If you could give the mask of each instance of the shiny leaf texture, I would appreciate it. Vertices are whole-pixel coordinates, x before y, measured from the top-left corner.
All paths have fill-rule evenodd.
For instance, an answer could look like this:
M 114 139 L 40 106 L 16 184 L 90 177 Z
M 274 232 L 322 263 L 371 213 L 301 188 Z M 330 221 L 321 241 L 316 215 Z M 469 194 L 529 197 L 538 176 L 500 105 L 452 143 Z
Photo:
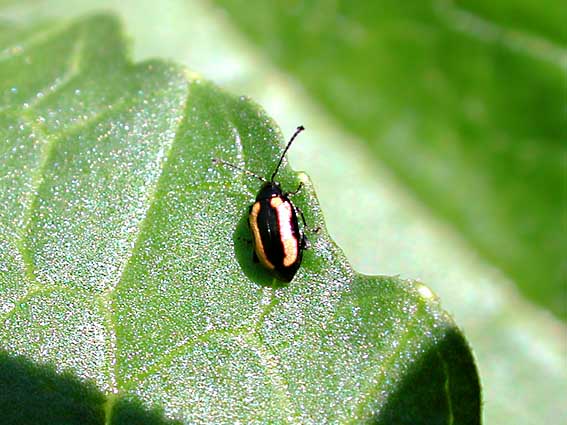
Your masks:
M 343 422 L 473 424 L 480 423 L 480 391 L 476 369 L 468 344 L 429 288 L 422 284 L 393 277 L 368 277 L 356 273 L 325 231 L 322 214 L 309 179 L 285 166 L 278 176 L 285 188 L 295 188 L 301 180 L 306 186 L 294 199 L 312 225 L 324 230 L 309 235 L 312 245 L 294 282 L 281 286 L 252 261 L 246 226 L 246 212 L 259 183 L 234 170 L 213 166 L 211 158 L 220 157 L 267 176 L 281 151 L 283 138 L 273 121 L 250 99 L 230 95 L 180 66 L 155 60 L 132 65 L 127 59 L 118 23 L 109 16 L 93 16 L 74 22 L 49 23 L 27 28 L 4 25 L 0 31 L 0 280 L 0 409 L 8 423 L 306 423 Z

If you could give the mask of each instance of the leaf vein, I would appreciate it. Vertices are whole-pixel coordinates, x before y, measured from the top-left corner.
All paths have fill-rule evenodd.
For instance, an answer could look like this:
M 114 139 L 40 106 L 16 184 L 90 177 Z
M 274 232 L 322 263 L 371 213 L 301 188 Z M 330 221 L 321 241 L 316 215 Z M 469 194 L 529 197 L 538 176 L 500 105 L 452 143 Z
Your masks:
M 170 351 L 166 352 L 149 367 L 141 373 L 135 374 L 130 378 L 130 384 L 125 384 L 122 391 L 126 392 L 133 387 L 131 386 L 138 384 L 152 375 L 160 371 L 162 367 L 172 361 L 177 354 L 186 350 L 199 343 L 208 341 L 211 337 L 219 335 L 230 336 L 234 337 L 242 335 L 250 331 L 246 328 L 227 328 L 225 329 L 213 329 L 202 333 L 189 339 L 187 339 L 180 344 L 172 348 Z
M 34 271 L 33 257 L 28 245 L 24 241 L 30 233 L 31 219 L 39 201 L 39 196 L 44 180 L 49 163 L 54 155 L 56 146 L 59 141 L 86 127 L 101 121 L 111 112 L 115 113 L 122 107 L 127 105 L 126 99 L 122 99 L 116 103 L 112 109 L 107 109 L 88 118 L 78 123 L 70 128 L 55 135 L 48 136 L 42 128 L 36 125 L 32 118 L 25 114 L 22 114 L 23 121 L 32 128 L 34 132 L 40 134 L 44 141 L 44 145 L 40 155 L 39 165 L 32 176 L 28 199 L 24 208 L 23 217 L 24 228 L 19 239 L 15 243 L 22 258 L 26 276 L 31 282 L 37 282 Z
M 5 322 L 5 321 L 10 319 L 21 307 L 22 304 L 30 300 L 36 296 L 41 295 L 47 295 L 56 291 L 71 293 L 76 296 L 77 292 L 82 292 L 82 290 L 78 288 L 71 288 L 66 286 L 58 285 L 51 285 L 47 286 L 43 285 L 34 285 L 25 294 L 14 301 L 14 307 L 4 313 L 3 313 L 0 320 Z M 90 296 L 90 294 L 85 293 L 85 297 Z
M 288 388 L 289 388 L 287 381 L 281 373 L 277 366 L 278 357 L 270 348 L 270 347 L 263 343 L 256 333 L 249 333 L 244 336 L 244 340 L 248 344 L 250 348 L 255 348 L 254 352 L 259 358 L 263 367 L 264 367 L 277 394 L 283 411 L 288 412 L 297 420 L 297 414 L 293 408 L 293 404 L 290 397 Z
M 183 113 L 180 118 L 176 132 L 169 145 L 160 165 L 160 170 L 153 186 L 149 189 L 147 203 L 144 217 L 139 221 L 135 238 L 130 250 L 125 254 L 126 258 L 119 275 L 116 285 L 112 287 L 103 295 L 107 301 L 105 304 L 109 310 L 110 321 L 112 324 L 112 334 L 115 335 L 114 351 L 113 356 L 115 363 L 114 368 L 115 374 L 114 379 L 118 388 L 118 382 L 116 372 L 118 369 L 118 359 L 119 341 L 117 337 L 117 331 L 116 327 L 117 323 L 116 311 L 113 306 L 114 296 L 119 286 L 123 284 L 124 279 L 131 265 L 132 258 L 142 241 L 142 236 L 146 227 L 149 226 L 148 219 L 150 212 L 156 201 L 159 188 L 162 183 L 163 178 L 166 167 L 170 161 L 170 157 L 174 149 L 175 144 L 181 139 L 181 127 L 187 118 L 187 108 L 189 100 L 189 95 L 187 92 L 184 104 L 182 107 Z
M 450 390 L 450 376 L 447 363 L 441 352 L 437 349 L 437 354 L 443 367 L 443 371 L 445 376 L 444 391 L 446 395 L 448 411 L 448 425 L 454 424 L 454 416 L 453 411 L 452 400 Z
M 31 108 L 36 107 L 42 103 L 47 99 L 57 93 L 60 89 L 64 87 L 80 73 L 82 58 L 85 44 L 86 32 L 83 28 L 78 37 L 77 37 L 69 58 L 69 63 L 66 71 L 59 77 L 42 88 L 39 89 L 33 97 L 26 100 L 19 106 L 15 108 L 27 111 Z M 4 107 L 0 107 L 0 113 L 14 108 L 14 105 L 9 105 Z
M 31 35 L 21 44 L 5 47 L 1 53 L 0 51 L 0 62 L 8 60 L 20 54 L 26 50 L 35 46 L 43 42 L 47 41 L 51 38 L 67 31 L 75 26 L 75 25 L 68 22 L 61 24 L 55 24 L 44 30 L 43 31 L 35 32 Z
M 378 361 L 374 362 L 376 366 L 374 369 L 389 370 L 394 370 L 392 366 L 395 360 L 406 346 L 406 343 L 412 339 L 407 337 L 412 333 L 413 326 L 408 326 L 403 334 L 396 338 L 399 343 L 394 351 L 393 349 L 383 361 Z M 363 418 L 364 409 L 370 401 L 376 400 L 375 396 L 379 391 L 379 387 L 375 386 L 370 388 L 366 394 L 362 394 L 360 403 L 352 409 L 356 414 L 354 419 L 348 423 L 359 423 L 359 420 Z M 410 324 L 415 325 L 418 323 L 416 322 Z
M 37 106 L 56 93 L 76 77 L 80 73 L 85 44 L 86 32 L 84 28 L 82 30 L 77 38 L 69 59 L 69 64 L 65 73 L 59 78 L 58 78 L 52 83 L 42 89 L 40 89 L 35 97 L 27 102 L 30 107 L 34 107 Z M 40 94 L 41 92 L 41 96 L 37 96 Z

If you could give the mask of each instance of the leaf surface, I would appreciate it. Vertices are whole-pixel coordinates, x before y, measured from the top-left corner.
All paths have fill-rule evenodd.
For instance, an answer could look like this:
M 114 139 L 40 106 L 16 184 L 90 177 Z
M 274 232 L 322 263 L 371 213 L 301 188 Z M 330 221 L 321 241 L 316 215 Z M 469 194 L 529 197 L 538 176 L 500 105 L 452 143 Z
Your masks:
M 259 187 L 257 182 L 236 171 L 212 166 L 211 158 L 219 157 L 268 176 L 281 150 L 283 138 L 271 119 L 250 99 L 234 97 L 178 66 L 158 61 L 131 64 L 125 56 L 123 39 L 115 19 L 96 15 L 82 20 L 0 31 L 0 123 L 2 143 L 0 154 L 0 292 L 2 367 L 0 377 L 5 394 L 0 408 L 13 423 L 21 423 L 21 403 L 29 404 L 31 387 L 47 423 L 85 423 L 81 415 L 70 419 L 68 412 L 82 403 L 91 423 L 131 423 L 133 415 L 153 424 L 176 420 L 185 423 L 303 423 L 375 421 L 379 423 L 480 423 L 480 390 L 474 362 L 465 339 L 425 285 L 390 277 L 369 277 L 356 274 L 325 231 L 311 235 L 312 245 L 294 282 L 282 287 L 252 261 L 245 222 L 247 209 Z M 314 226 L 325 226 L 310 180 L 286 166 L 278 176 L 284 188 L 295 188 L 300 179 L 307 187 L 293 199 Z M 56 396 L 68 409 L 46 401 Z

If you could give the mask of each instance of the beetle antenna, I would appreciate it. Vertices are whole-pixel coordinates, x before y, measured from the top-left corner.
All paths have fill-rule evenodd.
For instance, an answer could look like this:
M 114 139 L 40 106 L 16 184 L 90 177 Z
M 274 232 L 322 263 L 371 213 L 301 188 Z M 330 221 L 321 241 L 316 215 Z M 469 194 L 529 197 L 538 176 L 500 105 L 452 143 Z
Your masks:
M 240 171 L 248 175 L 256 178 L 264 182 L 268 182 L 265 178 L 258 175 L 250 171 L 243 168 L 237 166 L 233 164 L 220 159 L 214 158 L 212 160 L 215 165 L 217 164 L 221 164 Z
M 286 146 L 274 171 L 271 177 L 270 182 L 274 182 L 274 179 L 281 165 L 286 153 L 297 136 L 300 133 L 305 129 L 302 125 L 298 126 L 298 127 Z

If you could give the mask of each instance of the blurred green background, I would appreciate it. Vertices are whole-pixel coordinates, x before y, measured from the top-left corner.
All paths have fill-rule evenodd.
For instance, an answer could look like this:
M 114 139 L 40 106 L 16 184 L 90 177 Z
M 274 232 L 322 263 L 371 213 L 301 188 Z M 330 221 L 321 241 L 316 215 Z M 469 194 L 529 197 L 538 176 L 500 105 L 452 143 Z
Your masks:
M 425 281 L 438 295 L 464 331 L 476 353 L 484 389 L 485 422 L 490 424 L 555 423 L 559 417 L 567 418 L 567 329 L 566 193 L 567 169 L 566 77 L 567 67 L 567 6 L 558 1 L 377 1 L 373 2 L 325 1 L 192 0 L 137 1 L 1 0 L 0 18 L 18 22 L 75 17 L 93 11 L 110 11 L 120 15 L 132 40 L 134 60 L 160 56 L 182 63 L 234 93 L 249 95 L 266 108 L 288 136 L 299 123 L 309 129 L 289 154 L 294 168 L 306 171 L 314 181 L 330 232 L 359 271 L 372 274 L 396 274 Z
M 531 46 L 526 34 L 506 33 L 491 4 L 477 5 L 479 15 L 447 2 L 408 1 L 352 2 L 342 1 L 282 2 L 221 0 L 230 15 L 268 59 L 296 78 L 333 118 L 362 140 L 365 148 L 377 157 L 435 214 L 453 226 L 485 258 L 514 280 L 525 295 L 565 319 L 566 293 L 560 290 L 561 264 L 567 235 L 556 231 L 561 214 L 560 162 L 567 142 L 561 135 L 565 98 L 558 94 L 565 73 L 561 68 L 562 52 L 558 45 L 541 37 L 534 41 L 543 44 L 541 48 Z M 516 31 L 524 29 L 520 17 L 511 23 Z

